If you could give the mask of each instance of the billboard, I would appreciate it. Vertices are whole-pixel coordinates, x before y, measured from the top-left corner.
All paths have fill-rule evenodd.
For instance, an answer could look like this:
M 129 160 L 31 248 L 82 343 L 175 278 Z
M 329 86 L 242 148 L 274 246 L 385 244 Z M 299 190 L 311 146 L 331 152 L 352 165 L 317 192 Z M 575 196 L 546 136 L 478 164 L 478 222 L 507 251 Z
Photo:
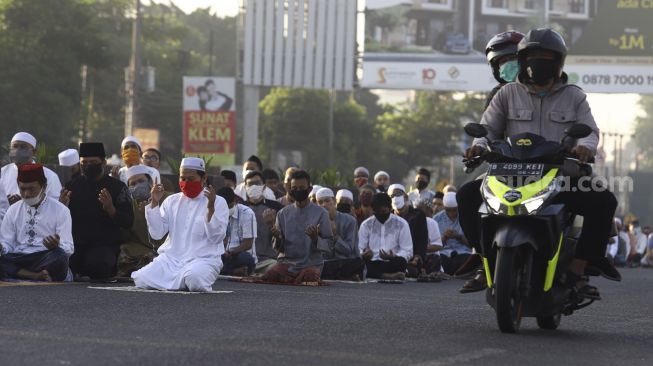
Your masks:
M 489 91 L 495 84 L 483 50 L 492 35 L 509 30 L 527 31 L 545 24 L 562 34 L 570 50 L 565 69 L 571 81 L 589 92 L 620 93 L 653 93 L 653 21 L 653 1 L 623 0 L 552 0 L 544 1 L 509 0 L 367 0 L 365 12 L 366 19 L 362 87 L 374 88 Z
M 236 133 L 235 126 L 236 115 L 235 104 L 235 79 L 218 77 L 183 77 L 183 151 L 184 155 L 201 156 L 210 160 L 215 165 L 233 165 L 235 161 L 235 137 Z

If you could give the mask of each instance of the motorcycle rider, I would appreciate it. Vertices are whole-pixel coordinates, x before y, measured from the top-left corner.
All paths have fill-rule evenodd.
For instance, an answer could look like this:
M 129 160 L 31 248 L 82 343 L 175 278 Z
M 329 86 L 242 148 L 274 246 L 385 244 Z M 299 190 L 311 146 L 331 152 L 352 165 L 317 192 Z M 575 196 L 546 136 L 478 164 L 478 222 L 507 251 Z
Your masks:
M 507 31 L 494 35 L 487 44 L 485 51 L 488 62 L 492 70 L 492 74 L 498 83 L 491 91 L 486 99 L 485 110 L 488 107 L 491 101 L 498 91 L 505 85 L 515 80 L 519 71 L 519 67 L 517 59 L 517 44 L 525 37 L 523 33 L 515 31 Z M 463 286 L 460 290 L 461 293 L 469 293 L 483 290 L 487 287 L 485 273 L 484 268 L 482 268 L 478 270 L 473 278 L 465 282 Z M 482 253 L 481 248 L 476 245 L 475 249 L 477 253 Z
M 567 50 L 564 40 L 557 32 L 547 28 L 533 29 L 518 43 L 518 55 L 519 73 L 517 82 L 506 85 L 497 92 L 482 116 L 481 123 L 487 128 L 490 141 L 525 132 L 535 133 L 551 141 L 561 141 L 567 128 L 575 123 L 581 123 L 590 126 L 593 132 L 588 136 L 577 140 L 571 150 L 583 164 L 589 161 L 595 156 L 599 138 L 599 130 L 594 120 L 584 92 L 578 86 L 567 84 L 567 76 L 563 71 Z M 556 203 L 564 203 L 569 210 L 584 217 L 583 227 L 577 244 L 575 258 L 570 266 L 567 277 L 580 296 L 589 299 L 601 299 L 597 288 L 589 285 L 585 272 L 588 263 L 606 278 L 620 281 L 620 275 L 604 256 L 617 201 L 613 194 L 604 187 L 571 185 L 575 188 L 559 193 L 556 197 Z M 474 245 L 479 246 L 479 206 L 483 203 L 480 192 L 481 180 L 475 180 L 461 187 L 457 195 L 461 225 L 469 240 Z M 487 149 L 485 139 L 475 139 L 465 154 L 467 159 L 484 154 Z

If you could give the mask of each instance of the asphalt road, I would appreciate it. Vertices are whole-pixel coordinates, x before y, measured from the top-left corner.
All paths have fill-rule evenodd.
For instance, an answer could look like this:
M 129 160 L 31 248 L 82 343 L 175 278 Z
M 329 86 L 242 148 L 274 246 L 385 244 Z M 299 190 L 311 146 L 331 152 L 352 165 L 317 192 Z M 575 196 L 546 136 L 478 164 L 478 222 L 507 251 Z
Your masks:
M 625 280 L 621 283 L 596 280 L 604 299 L 569 317 L 564 317 L 560 329 L 556 331 L 539 330 L 534 319 L 524 319 L 519 335 L 506 335 L 498 331 L 492 309 L 484 303 L 484 296 L 480 294 L 461 295 L 457 291 L 462 281 L 452 280 L 440 283 L 370 284 L 336 284 L 317 288 L 233 283 L 221 280 L 213 287 L 217 290 L 230 290 L 234 293 L 193 295 L 142 293 L 90 289 L 84 284 L 37 286 L 0 287 L 0 365 L 350 365 L 618 365 L 653 365 L 653 269 L 622 270 Z

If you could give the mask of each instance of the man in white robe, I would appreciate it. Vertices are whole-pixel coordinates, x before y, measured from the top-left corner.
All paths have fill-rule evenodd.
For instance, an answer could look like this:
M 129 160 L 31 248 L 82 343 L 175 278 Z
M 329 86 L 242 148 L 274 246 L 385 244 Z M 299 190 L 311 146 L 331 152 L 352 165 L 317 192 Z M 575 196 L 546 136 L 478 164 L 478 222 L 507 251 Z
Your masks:
M 180 168 L 180 187 L 182 192 L 170 196 L 159 206 L 159 201 L 163 194 L 163 186 L 157 181 L 152 190 L 151 203 L 144 208 L 150 236 L 155 240 L 160 240 L 167 232 L 168 236 L 164 243 L 158 250 L 158 256 L 149 264 L 138 271 L 132 273 L 135 284 L 138 288 L 165 290 L 183 290 L 209 292 L 217 278 L 223 265 L 221 259 L 224 249 L 223 243 L 229 220 L 229 209 L 224 199 L 217 196 L 212 186 L 205 187 L 207 179 L 204 160 L 197 158 L 184 158 Z
M 21 199 L 17 183 L 18 167 L 23 164 L 34 162 L 34 155 L 36 151 L 37 139 L 29 133 L 23 132 L 19 132 L 14 135 L 11 141 L 9 154 L 12 162 L 2 167 L 0 175 L 0 183 L 3 187 L 5 196 L 10 204 L 13 204 Z M 57 200 L 61 194 L 62 186 L 58 176 L 50 169 L 43 167 L 44 173 L 48 181 L 46 195 Z
M 18 183 L 21 195 L 21 200 L 11 206 L 8 210 L 0 228 L 0 278 L 5 276 L 32 280 L 47 281 L 62 281 L 66 278 L 68 271 L 69 257 L 74 251 L 72 232 L 72 220 L 68 209 L 60 202 L 46 195 L 47 183 L 42 165 L 29 163 L 21 165 L 18 169 Z

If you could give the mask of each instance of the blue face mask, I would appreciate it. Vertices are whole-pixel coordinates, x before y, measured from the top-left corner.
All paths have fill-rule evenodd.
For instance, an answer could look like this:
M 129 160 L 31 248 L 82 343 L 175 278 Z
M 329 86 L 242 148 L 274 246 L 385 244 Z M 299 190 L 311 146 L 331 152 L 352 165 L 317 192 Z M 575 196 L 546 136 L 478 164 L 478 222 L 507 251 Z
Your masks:
M 499 74 L 502 79 L 508 82 L 514 82 L 516 78 L 519 71 L 519 66 L 517 60 L 512 60 L 504 63 L 500 66 L 499 70 Z

